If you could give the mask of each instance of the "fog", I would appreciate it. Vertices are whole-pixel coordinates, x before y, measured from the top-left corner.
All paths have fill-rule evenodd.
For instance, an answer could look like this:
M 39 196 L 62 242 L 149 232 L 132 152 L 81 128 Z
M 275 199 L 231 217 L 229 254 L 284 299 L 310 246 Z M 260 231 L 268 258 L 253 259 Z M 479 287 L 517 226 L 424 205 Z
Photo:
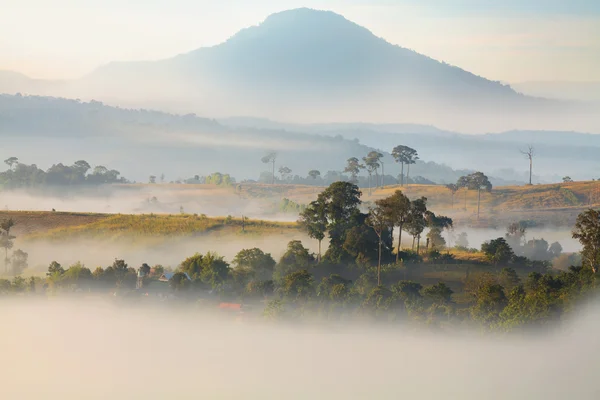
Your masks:
M 251 218 L 282 221 L 297 221 L 297 215 L 279 213 L 277 208 L 282 196 L 275 195 L 270 199 L 254 200 L 233 195 L 233 188 L 218 188 L 214 186 L 206 186 L 207 190 L 199 189 L 197 185 L 181 186 L 177 187 L 171 186 L 167 187 L 158 184 L 143 186 L 104 186 L 81 189 L 63 188 L 58 187 L 51 191 L 28 191 L 22 190 L 4 191 L 0 199 L 0 205 L 3 209 L 13 211 L 54 211 L 64 212 L 142 214 L 156 213 L 179 214 L 182 210 L 188 214 L 205 214 L 209 216 L 224 216 L 231 215 L 237 217 L 245 216 Z
M 544 239 L 550 244 L 554 242 L 559 242 L 563 248 L 563 252 L 579 252 L 581 249 L 581 244 L 576 240 L 572 238 L 571 230 L 564 227 L 551 227 L 542 229 L 536 228 L 531 228 L 527 230 L 525 237 L 527 241 L 535 239 Z M 456 238 L 459 234 L 463 232 L 467 233 L 468 240 L 470 248 L 481 248 L 481 243 L 500 237 L 505 237 L 506 233 L 506 229 L 486 229 L 457 226 L 450 234 L 446 233 L 443 234 L 448 244 L 452 246 L 455 244 Z
M 79 239 L 60 242 L 34 241 L 17 241 L 15 247 L 23 250 L 29 254 L 29 268 L 24 274 L 46 272 L 49 264 L 53 261 L 57 261 L 66 268 L 79 261 L 92 270 L 99 266 L 106 268 L 112 264 L 116 258 L 125 260 L 129 266 L 136 268 L 145 263 L 153 266 L 159 264 L 165 267 L 177 267 L 184 259 L 197 253 L 215 252 L 230 262 L 241 249 L 259 248 L 279 260 L 286 250 L 288 242 L 292 240 L 301 240 L 304 246 L 311 251 L 316 253 L 318 249 L 318 243 L 303 233 L 295 231 L 273 235 L 252 236 L 240 238 L 233 235 L 226 236 L 200 236 L 193 238 L 135 238 L 121 237 L 117 240 L 87 239 Z M 325 252 L 327 247 L 324 242 L 323 248 Z
M 180 309 L 177 305 L 152 310 L 133 307 L 119 307 L 104 300 L 52 301 L 17 299 L 0 302 L 3 325 L 0 335 L 2 398 L 7 400 L 154 399 L 382 399 L 519 399 L 534 400 L 567 399 L 596 399 L 600 394 L 600 385 L 595 377 L 599 366 L 598 305 L 587 309 L 565 327 L 549 332 L 516 337 L 485 337 L 474 334 L 443 334 L 374 325 L 292 326 L 233 321 L 233 317 L 218 318 L 202 311 Z

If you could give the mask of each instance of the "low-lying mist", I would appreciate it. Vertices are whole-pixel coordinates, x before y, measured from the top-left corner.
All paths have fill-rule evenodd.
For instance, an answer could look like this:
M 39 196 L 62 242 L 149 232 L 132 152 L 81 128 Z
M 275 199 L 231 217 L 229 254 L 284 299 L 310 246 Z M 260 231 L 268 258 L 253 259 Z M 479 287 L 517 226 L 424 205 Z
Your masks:
M 104 301 L 34 300 L 22 298 L 0 302 L 3 327 L 0 331 L 2 398 L 7 400 L 154 399 L 435 399 L 522 399 L 526 400 L 575 399 L 597 399 L 600 395 L 600 385 L 595 377 L 599 366 L 600 340 L 596 333 L 600 327 L 597 319 L 598 305 L 590 308 L 558 331 L 513 337 L 484 337 L 474 333 L 448 334 L 409 331 L 401 326 L 394 327 L 373 325 L 297 326 L 239 322 L 194 310 L 180 310 L 176 304 L 151 311 L 140 307 L 119 307 Z
M 239 237 L 235 236 L 201 236 L 194 238 L 122 238 L 118 241 L 107 239 L 80 239 L 56 242 L 42 241 L 29 241 L 17 242 L 15 246 L 27 252 L 29 256 L 29 268 L 27 272 L 45 272 L 51 261 L 56 261 L 66 267 L 79 261 L 92 270 L 99 266 L 106 267 L 112 264 L 116 258 L 125 260 L 129 266 L 138 268 L 143 262 L 153 266 L 159 264 L 165 267 L 177 267 L 184 259 L 197 253 L 216 252 L 230 262 L 241 249 L 259 248 L 265 252 L 270 253 L 277 260 L 285 253 L 288 242 L 292 240 L 301 240 L 304 246 L 315 253 L 318 249 L 318 243 L 302 233 L 295 231 L 276 235 Z
M 208 190 L 203 190 L 193 186 L 176 188 L 157 184 L 137 187 L 133 186 L 116 187 L 111 185 L 94 188 L 70 189 L 67 194 L 66 189 L 57 188 L 52 192 L 29 192 L 21 190 L 5 191 L 0 200 L 0 207 L 6 210 L 15 211 L 50 211 L 96 213 L 121 213 L 125 214 L 160 213 L 180 214 L 182 211 L 189 214 L 205 214 L 209 216 L 224 216 L 231 215 L 237 217 L 244 216 L 255 219 L 286 221 L 293 221 L 297 219 L 296 215 L 277 213 L 277 207 L 280 197 L 260 200 L 242 198 L 232 195 L 233 189 L 212 187 Z
M 545 239 L 548 243 L 559 242 L 565 252 L 579 252 L 581 249 L 581 245 L 577 240 L 573 239 L 571 230 L 564 227 L 548 227 L 544 228 L 531 228 L 526 231 L 526 240 L 539 239 Z M 463 232 L 467 234 L 469 244 L 469 248 L 473 248 L 480 249 L 483 242 L 495 239 L 500 237 L 504 237 L 506 233 L 506 229 L 491 229 L 475 228 L 460 226 L 456 226 L 453 232 L 449 234 L 445 232 L 444 236 L 447 242 L 450 246 L 454 246 L 458 235 Z

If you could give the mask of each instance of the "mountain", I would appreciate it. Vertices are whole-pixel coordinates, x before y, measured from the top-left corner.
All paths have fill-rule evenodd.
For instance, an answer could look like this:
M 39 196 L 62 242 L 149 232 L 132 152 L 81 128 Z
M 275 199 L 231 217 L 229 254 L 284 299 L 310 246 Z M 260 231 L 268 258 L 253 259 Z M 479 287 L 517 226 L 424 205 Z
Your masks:
M 512 86 L 523 93 L 530 95 L 554 99 L 569 100 L 588 102 L 596 102 L 600 103 L 600 81 L 581 82 L 557 81 L 530 81 L 512 84 Z
M 0 160 L 17 157 L 26 164 L 34 163 L 45 169 L 58 160 L 69 162 L 83 159 L 95 165 L 102 164 L 115 168 L 132 180 L 147 181 L 149 175 L 159 176 L 162 172 L 173 179 L 205 175 L 217 171 L 230 174 L 238 179 L 256 179 L 271 168 L 260 161 L 267 151 L 277 151 L 277 168 L 284 165 L 301 177 L 305 177 L 311 169 L 319 169 L 324 176 L 338 176 L 327 171 L 343 171 L 349 157 L 361 158 L 374 149 L 355 140 L 315 132 L 311 134 L 280 129 L 222 125 L 217 121 L 192 115 L 178 115 L 143 109 L 127 109 L 108 106 L 98 101 L 86 102 L 61 98 L 17 95 L 0 95 L 0 135 L 3 145 L 0 149 Z M 455 169 L 438 163 L 420 161 L 411 168 L 411 177 L 422 176 L 435 182 L 453 182 L 471 170 Z M 389 152 L 383 152 L 386 175 L 394 177 L 400 173 L 400 165 L 394 162 Z M 495 184 L 506 183 L 501 179 L 494 179 Z
M 600 124 L 590 109 L 580 110 L 581 106 L 559 101 L 528 97 L 499 82 L 489 80 L 407 49 L 391 44 L 362 27 L 335 13 L 304 8 L 273 14 L 260 24 L 240 31 L 224 43 L 159 61 L 114 62 L 101 67 L 82 79 L 72 82 L 58 94 L 85 99 L 94 99 L 129 107 L 147 107 L 182 113 L 195 113 L 216 118 L 244 115 L 290 122 L 361 122 L 433 124 L 447 129 L 473 132 L 518 129 L 559 129 L 590 130 Z

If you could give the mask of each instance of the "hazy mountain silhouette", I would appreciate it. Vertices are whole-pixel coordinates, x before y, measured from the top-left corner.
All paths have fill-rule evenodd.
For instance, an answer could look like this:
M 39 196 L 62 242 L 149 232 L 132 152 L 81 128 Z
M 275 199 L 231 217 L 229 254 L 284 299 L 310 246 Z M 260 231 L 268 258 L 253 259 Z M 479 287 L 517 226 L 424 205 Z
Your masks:
M 515 129 L 567 129 L 590 130 L 589 124 L 596 120 L 591 113 L 572 117 L 573 106 L 568 103 L 527 97 L 500 83 L 486 79 L 407 49 L 393 45 L 374 35 L 368 30 L 332 12 L 307 9 L 296 9 L 272 15 L 259 25 L 242 30 L 220 45 L 200 49 L 165 60 L 142 62 L 113 62 L 70 84 L 61 95 L 86 99 L 93 98 L 126 106 L 159 108 L 176 112 L 193 112 L 212 117 L 224 117 L 242 115 L 298 122 L 368 122 L 434 124 L 447 129 L 477 131 Z M 566 111 L 571 116 L 564 121 Z

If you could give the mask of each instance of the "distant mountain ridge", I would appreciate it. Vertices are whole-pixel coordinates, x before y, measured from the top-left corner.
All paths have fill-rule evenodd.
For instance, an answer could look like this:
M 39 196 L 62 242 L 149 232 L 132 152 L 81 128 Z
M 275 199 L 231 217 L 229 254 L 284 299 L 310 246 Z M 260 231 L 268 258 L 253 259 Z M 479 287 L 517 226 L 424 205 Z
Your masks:
M 133 108 L 148 107 L 181 113 L 194 113 L 217 118 L 244 115 L 290 122 L 328 123 L 361 121 L 383 123 L 409 123 L 440 126 L 446 129 L 473 132 L 527 129 L 591 130 L 594 125 L 600 133 L 600 124 L 591 110 L 580 111 L 580 105 L 525 96 L 500 82 L 492 81 L 402 47 L 391 44 L 362 27 L 333 12 L 303 8 L 273 14 L 260 24 L 242 30 L 223 43 L 159 61 L 113 62 L 99 68 L 83 78 L 64 85 L 54 93 L 47 88 L 43 94 L 86 99 L 96 99 Z M 0 92 L 6 86 L 0 79 Z

